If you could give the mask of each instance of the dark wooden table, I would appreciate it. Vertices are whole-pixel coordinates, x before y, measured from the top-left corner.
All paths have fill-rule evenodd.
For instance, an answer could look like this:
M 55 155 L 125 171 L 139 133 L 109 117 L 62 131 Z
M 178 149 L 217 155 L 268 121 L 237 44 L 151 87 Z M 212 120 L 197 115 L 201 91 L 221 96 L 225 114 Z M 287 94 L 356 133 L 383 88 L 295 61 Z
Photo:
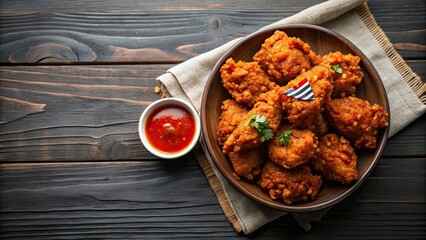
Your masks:
M 6 239 L 46 238 L 65 239 L 117 238 L 121 239 L 172 238 L 240 238 L 225 217 L 200 167 L 192 154 L 175 161 L 160 161 L 144 149 L 137 135 L 137 120 L 147 105 L 161 96 L 154 92 L 155 78 L 176 64 L 301 10 L 322 1 L 270 1 L 266 4 L 256 0 L 244 1 L 110 1 L 65 1 L 31 0 L 25 1 L 1 0 L 0 5 L 0 162 L 0 237 Z M 265 226 L 250 236 L 254 238 L 301 239 L 321 238 L 330 239 L 426 239 L 426 124 L 424 115 L 392 138 L 389 142 L 379 163 L 370 177 L 355 193 L 335 206 L 310 232 L 304 232 L 289 215 Z M 424 0 L 371 0 L 368 5 L 376 19 L 398 51 L 421 78 L 426 80 L 426 8 Z

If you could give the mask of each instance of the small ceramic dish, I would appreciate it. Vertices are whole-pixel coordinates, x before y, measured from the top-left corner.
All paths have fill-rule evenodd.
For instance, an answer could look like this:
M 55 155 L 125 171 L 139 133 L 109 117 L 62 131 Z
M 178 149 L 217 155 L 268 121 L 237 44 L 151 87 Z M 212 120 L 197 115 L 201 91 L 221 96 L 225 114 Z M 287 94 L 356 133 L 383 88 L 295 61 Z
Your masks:
M 198 141 L 199 140 L 201 127 L 200 118 L 194 107 L 188 102 L 175 98 L 163 98 L 152 103 L 145 109 L 140 118 L 138 128 L 140 139 L 147 150 L 156 156 L 165 159 L 173 159 L 181 157 L 191 151 Z

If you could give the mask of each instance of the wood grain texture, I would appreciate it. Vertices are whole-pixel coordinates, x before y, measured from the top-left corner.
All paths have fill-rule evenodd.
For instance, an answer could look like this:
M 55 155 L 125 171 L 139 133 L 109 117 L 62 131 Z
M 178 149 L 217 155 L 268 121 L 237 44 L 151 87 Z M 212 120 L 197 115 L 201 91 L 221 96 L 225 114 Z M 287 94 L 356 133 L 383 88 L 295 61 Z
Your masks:
M 137 159 L 154 158 L 141 146 L 137 131 L 137 125 L 140 115 L 149 103 L 161 97 L 153 91 L 156 85 L 155 77 L 165 72 L 169 65 L 147 65 L 139 66 L 129 65 L 127 66 L 63 66 L 29 67 L 8 67 L 0 68 L 0 96 L 10 99 L 14 99 L 38 106 L 44 105 L 43 111 L 13 120 L 14 115 L 27 115 L 27 109 L 19 106 L 10 106 L 3 111 L 2 118 L 9 119 L 8 123 L 0 124 L 0 161 L 62 161 L 114 159 Z
M 70 161 L 129 160 L 156 159 L 141 145 L 137 131 L 137 126 L 140 115 L 149 103 L 161 97 L 153 91 L 156 84 L 155 79 L 173 65 L 154 64 L 152 65 L 128 65 L 94 66 L 87 65 L 75 66 L 18 66 L 0 67 L 0 96 L 25 102 L 38 106 L 44 106 L 43 111 L 28 115 L 27 108 L 16 106 L 4 111 L 2 119 L 12 119 L 19 115 L 26 116 L 0 125 L 0 162 L 37 162 Z M 384 156 L 411 156 L 426 155 L 425 150 L 420 146 L 425 145 L 424 131 L 426 126 L 422 125 L 425 116 L 389 141 L 384 152 Z M 412 64 L 415 70 L 423 64 Z M 421 79 L 426 79 L 423 74 Z
M 426 8 L 426 2 L 422 1 L 404 2 L 402 5 L 401 2 L 391 2 L 383 0 L 378 1 L 368 1 L 369 6 L 372 13 L 379 25 L 384 31 L 390 40 L 394 45 L 395 49 L 406 59 L 424 59 L 426 56 L 425 46 L 426 48 L 426 14 L 425 16 Z M 390 14 L 386 14 L 394 10 L 398 8 L 398 13 Z M 415 13 L 418 9 L 420 12 Z
M 2 238 L 20 238 L 24 237 L 43 238 L 112 238 L 121 235 L 139 238 L 144 235 L 144 238 L 154 237 L 160 232 L 163 238 L 174 237 L 199 236 L 203 234 L 213 236 L 218 233 L 227 236 L 235 235 L 217 203 L 213 194 L 196 161 L 188 158 L 174 161 L 158 161 L 138 163 L 127 162 L 82 164 L 30 165 L 3 165 L 2 169 L 7 171 L 1 177 L 1 213 L 0 222 Z M 20 231 L 24 227 L 26 231 Z
M 12 0 L 2 0 L 2 12 L 13 13 L 36 11 L 44 12 L 67 11 L 97 11 L 101 10 L 110 12 L 116 10 L 120 11 L 125 10 L 129 10 L 136 11 L 140 9 L 147 11 L 164 10 L 198 10 L 221 9 L 235 9 L 248 10 L 267 9 L 272 10 L 277 8 L 296 9 L 303 9 L 311 4 L 323 2 L 323 0 L 317 0 L 313 1 L 305 0 L 300 0 L 298 5 L 291 1 L 269 1 L 269 4 L 253 0 L 238 0 L 232 1 L 220 0 L 212 2 L 206 1 L 180 0 L 167 0 L 159 2 L 154 0 L 146 0 L 142 2 L 137 0 L 128 0 L 119 2 L 112 0 L 89 0 L 85 1 L 77 0 L 64 1 L 62 2 L 58 1 L 52 2 L 48 0 L 43 0 L 39 1 L 31 0 L 26 1 L 26 4 L 20 4 Z
M 413 123 L 409 125 L 394 136 L 388 141 L 385 148 L 382 157 L 389 157 L 402 156 L 409 157 L 422 156 L 426 156 L 426 135 L 426 125 L 424 124 L 426 121 L 426 115 L 423 115 Z
M 193 155 L 176 161 L 122 162 L 35 164 L 1 164 L 2 172 L 0 179 L 1 208 L 0 215 L 1 238 L 20 239 L 29 237 L 37 239 L 58 238 L 118 238 L 123 235 L 127 238 L 197 238 L 201 237 L 222 238 L 239 237 L 227 221 Z M 394 237 L 410 237 L 410 239 L 421 239 L 426 221 L 425 203 L 426 197 L 423 193 L 426 186 L 426 158 L 408 159 L 402 158 L 391 158 L 381 160 L 369 179 L 350 197 L 333 207 L 320 223 L 315 224 L 314 228 L 308 233 L 296 225 L 291 216 L 286 216 L 266 226 L 253 234 L 253 237 L 277 239 L 309 239 L 314 236 L 327 236 L 327 239 L 358 239 L 361 233 L 386 239 Z M 396 186 L 406 186 L 404 194 Z
M 226 2 L 222 1 L 212 4 L 184 1 L 159 3 L 134 1 L 127 1 L 123 4 L 114 2 L 100 3 L 96 1 L 87 1 L 84 8 L 72 1 L 68 2 L 47 3 L 43 1 L 27 1 L 25 5 L 12 1 L 3 1 L 0 14 L 0 63 L 44 63 L 109 62 L 150 62 L 173 63 L 182 61 L 219 46 L 235 38 L 244 36 L 264 26 L 300 11 L 306 7 L 323 1 L 289 1 L 285 3 L 275 0 L 266 5 L 253 0 L 249 1 Z M 426 21 L 424 14 L 426 7 L 425 1 L 416 1 L 398 6 L 398 12 L 394 12 L 395 6 L 381 1 L 370 1 L 371 9 L 380 26 L 382 26 L 400 54 L 407 58 L 419 59 L 425 57 L 426 35 L 424 28 Z
M 263 7 L 265 14 L 261 14 L 262 8 L 254 1 L 240 5 L 249 6 L 248 10 L 240 9 L 234 10 L 220 4 L 210 6 L 190 6 L 184 2 L 178 4 L 164 5 L 158 9 L 150 9 L 138 8 L 142 11 L 122 10 L 109 12 L 108 9 L 94 12 L 39 12 L 2 14 L 0 36 L 2 40 L 0 62 L 20 63 L 25 62 L 38 63 L 55 62 L 153 62 L 175 62 L 184 60 L 221 45 L 237 37 L 241 37 L 277 20 L 298 12 L 301 8 L 290 7 L 286 4 L 275 3 L 280 9 L 273 10 Z M 2 10 L 8 12 L 7 6 L 11 3 L 5 4 L 6 8 Z
M 13 121 L 23 118 L 28 115 L 44 111 L 45 104 L 36 104 L 29 102 L 12 98 L 11 98 L 0 96 L 0 124 L 4 124 Z

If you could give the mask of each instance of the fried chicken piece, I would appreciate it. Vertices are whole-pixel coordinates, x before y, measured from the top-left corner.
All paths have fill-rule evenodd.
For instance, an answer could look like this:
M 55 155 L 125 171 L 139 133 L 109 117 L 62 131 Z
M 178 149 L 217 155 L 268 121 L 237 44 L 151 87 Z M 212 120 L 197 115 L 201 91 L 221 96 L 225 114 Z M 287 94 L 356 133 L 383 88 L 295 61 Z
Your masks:
M 308 79 L 314 94 L 315 99 L 311 100 L 301 100 L 281 94 L 282 106 L 285 114 L 294 127 L 299 128 L 313 128 L 312 126 L 319 116 L 323 108 L 323 104 L 331 99 L 332 86 L 331 81 L 332 70 L 323 66 L 316 66 L 311 69 L 301 74 L 295 79 L 291 81 L 285 86 L 281 88 L 281 93 L 291 88 L 304 79 Z
M 249 111 L 249 109 L 243 105 L 237 103 L 231 99 L 227 99 L 222 102 L 221 109 L 222 113 L 221 114 L 220 119 L 217 130 L 217 137 L 219 145 L 223 145 L 232 133 L 237 127 L 245 116 Z
M 328 123 L 325 116 L 323 111 L 314 122 L 313 125 L 312 124 L 310 128 L 317 136 L 321 136 L 328 132 Z
M 277 133 L 272 140 L 268 142 L 268 153 L 271 160 L 276 164 L 282 167 L 289 169 L 310 161 L 310 159 L 314 154 L 318 144 L 318 139 L 312 131 L 307 129 L 296 129 L 288 125 L 281 125 L 278 130 Z M 280 141 L 281 133 L 289 133 L 287 132 L 292 131 L 287 144 L 282 144 Z
M 256 103 L 253 108 L 249 112 L 238 126 L 232 133 L 225 143 L 223 147 L 223 153 L 227 154 L 230 152 L 238 152 L 242 150 L 251 149 L 258 147 L 263 144 L 260 137 L 259 133 L 255 128 L 251 126 L 246 124 L 250 117 L 256 114 L 258 114 L 267 118 L 269 122 L 268 125 L 274 134 L 279 127 L 282 117 L 282 109 L 280 105 L 279 93 L 279 89 L 278 87 L 268 92 L 263 94 L 258 98 Z
M 282 201 L 287 204 L 290 204 L 305 201 L 315 200 L 322 185 L 322 177 L 317 175 L 313 175 L 309 167 L 304 165 L 291 169 L 284 169 L 270 161 L 268 161 L 263 168 L 261 178 L 259 181 L 261 188 L 268 192 L 272 199 Z
M 223 86 L 238 103 L 242 103 L 246 104 L 250 107 L 253 107 L 255 103 L 257 98 L 261 94 L 273 89 L 277 85 L 272 81 L 271 81 L 264 71 L 260 67 L 257 62 L 250 62 L 238 61 L 237 63 L 230 57 L 220 69 Z
M 293 37 L 289 37 L 285 32 L 277 30 L 273 35 L 266 39 L 262 45 L 260 50 L 253 56 L 253 60 L 259 62 L 260 66 L 264 69 L 271 78 L 271 80 L 281 85 L 285 84 L 290 80 L 294 79 L 301 73 L 309 69 L 321 58 L 313 52 L 308 44 L 304 42 L 299 38 Z
M 312 157 L 311 162 L 314 168 L 319 172 L 326 178 L 332 180 L 342 183 L 350 183 L 356 180 L 357 176 L 357 157 L 350 143 L 347 139 L 342 136 L 339 137 L 337 134 L 331 133 L 323 136 L 320 140 L 318 148 L 314 156 Z
M 388 126 L 388 113 L 380 106 L 375 103 L 372 107 L 369 102 L 355 97 L 347 97 L 345 98 L 339 98 L 333 99 L 326 104 L 327 114 L 330 123 L 342 134 L 351 140 L 353 140 L 355 148 L 359 148 L 363 147 L 371 149 L 376 148 L 376 145 L 378 129 Z
M 335 51 L 324 56 L 323 55 L 321 64 L 328 65 L 339 65 L 342 69 L 342 73 L 335 73 L 333 85 L 332 97 L 344 97 L 353 96 L 356 90 L 356 86 L 360 83 L 364 75 L 359 65 L 360 61 L 360 57 L 349 54 L 343 54 L 339 51 Z
M 234 174 L 239 180 L 241 176 L 242 177 L 248 180 L 253 180 L 257 179 L 260 175 L 262 171 L 262 165 L 264 161 L 267 157 L 266 153 L 266 149 L 262 146 L 261 147 L 244 151 L 237 152 L 230 152 L 229 157 L 234 170 Z

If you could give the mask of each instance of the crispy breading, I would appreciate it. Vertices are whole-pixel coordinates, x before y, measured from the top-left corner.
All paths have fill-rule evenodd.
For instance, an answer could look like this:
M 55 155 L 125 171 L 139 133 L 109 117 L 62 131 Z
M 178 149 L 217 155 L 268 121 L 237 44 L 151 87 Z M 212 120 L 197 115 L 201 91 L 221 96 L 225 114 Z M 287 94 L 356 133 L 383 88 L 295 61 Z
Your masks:
M 310 129 L 318 136 L 321 136 L 328 132 L 328 123 L 325 116 L 323 115 L 326 113 L 322 112 L 314 122 L 309 128 Z
M 337 134 L 331 133 L 327 134 L 320 138 L 319 146 L 314 156 L 312 157 L 311 162 L 314 168 L 326 178 L 332 180 L 342 183 L 350 183 L 356 180 L 358 171 L 357 170 L 357 157 L 353 148 L 348 140 L 342 136 L 339 137 Z
M 251 181 L 257 179 L 260 175 L 262 171 L 262 164 L 267 158 L 266 150 L 264 146 L 261 147 L 236 153 L 237 152 L 230 152 L 229 157 L 234 170 L 234 174 L 237 178 L 241 177 Z
M 332 52 L 322 57 L 322 61 L 321 64 L 326 65 L 339 65 L 340 68 L 342 68 L 342 73 L 335 73 L 333 79 L 333 86 L 332 97 L 344 97 L 353 96 L 356 90 L 356 86 L 361 83 L 362 79 L 364 75 L 359 65 L 360 61 L 360 57 L 349 54 L 344 54 L 338 51 Z
M 287 204 L 315 200 L 322 185 L 322 177 L 318 175 L 313 175 L 309 167 L 305 165 L 302 165 L 292 169 L 285 169 L 268 160 L 263 169 L 261 177 L 259 181 L 261 188 L 268 192 L 270 196 L 273 200 L 281 201 Z
M 220 70 L 221 74 L 222 82 L 224 87 L 238 103 L 242 103 L 246 104 L 250 107 L 253 107 L 255 103 L 257 98 L 261 94 L 273 89 L 277 85 L 272 81 L 271 81 L 264 71 L 260 67 L 257 62 L 247 62 L 241 61 L 235 62 L 233 58 L 229 58 L 222 66 Z
M 315 152 L 318 144 L 318 139 L 312 131 L 307 129 L 296 129 L 288 125 L 281 125 L 278 129 L 277 133 L 272 140 L 267 143 L 270 160 L 282 167 L 289 169 L 308 162 Z M 286 131 L 291 131 L 291 135 L 287 144 L 281 144 L 279 140 L 280 132 L 284 132 Z
M 280 105 L 279 93 L 279 89 L 278 87 L 270 91 L 259 96 L 256 103 L 253 108 L 249 112 L 238 126 L 232 133 L 225 143 L 223 147 L 223 153 L 227 154 L 230 152 L 238 152 L 242 150 L 251 149 L 258 147 L 263 144 L 263 143 L 257 130 L 251 126 L 246 124 L 250 117 L 255 114 L 258 114 L 267 118 L 269 122 L 268 125 L 274 134 L 279 126 L 281 122 L 282 116 L 282 109 Z
M 326 104 L 327 114 L 330 123 L 342 134 L 354 142 L 355 149 L 363 147 L 371 149 L 377 148 L 376 147 L 378 129 L 388 126 L 388 113 L 384 111 L 382 107 L 376 104 L 375 103 L 372 107 L 369 102 L 355 97 L 348 97 L 344 98 L 339 98 L 333 99 Z
M 314 53 L 308 44 L 298 38 L 292 37 L 281 31 L 276 31 L 273 35 L 266 39 L 259 50 L 253 57 L 254 62 L 235 62 L 232 58 L 228 59 L 221 69 L 223 85 L 235 100 L 227 100 L 222 103 L 222 111 L 217 132 L 218 140 L 223 152 L 229 159 L 233 167 L 235 177 L 242 180 L 255 181 L 275 200 L 289 204 L 315 200 L 323 182 L 322 177 L 313 175 L 310 167 L 315 168 L 315 173 L 320 174 L 330 180 L 345 184 L 352 183 L 357 180 L 357 158 L 354 148 L 376 148 L 378 129 L 388 126 L 389 114 L 376 104 L 372 106 L 366 101 L 354 97 L 357 85 L 361 82 L 364 75 L 360 66 L 360 57 L 349 54 L 344 54 L 338 51 L 330 53 L 322 57 Z M 284 92 L 308 80 L 314 96 L 313 100 L 301 100 L 284 94 Z M 304 86 L 296 92 L 306 96 L 309 92 Z M 249 111 L 245 106 L 253 107 Z M 288 130 L 292 131 L 290 136 Z
M 253 60 L 258 62 L 271 78 L 271 80 L 281 85 L 285 84 L 296 77 L 301 73 L 311 68 L 320 58 L 311 50 L 310 46 L 299 38 L 293 37 L 289 37 L 285 32 L 277 30 L 273 35 L 266 39 L 262 45 L 260 50 L 253 56 Z
M 239 104 L 235 101 L 231 99 L 227 99 L 222 101 L 221 110 L 221 114 L 220 119 L 217 130 L 217 137 L 219 145 L 223 145 L 232 133 L 237 127 L 245 116 L 249 111 L 249 110 L 245 105 Z
M 299 128 L 308 128 L 313 129 L 312 126 L 319 116 L 322 110 L 324 102 L 329 101 L 331 97 L 332 88 L 331 81 L 332 70 L 323 66 L 316 66 L 311 69 L 301 74 L 295 79 L 289 82 L 286 86 L 282 87 L 280 91 L 282 93 L 291 88 L 304 79 L 308 79 L 315 97 L 315 100 L 301 100 L 281 94 L 282 106 L 285 114 L 294 127 Z

